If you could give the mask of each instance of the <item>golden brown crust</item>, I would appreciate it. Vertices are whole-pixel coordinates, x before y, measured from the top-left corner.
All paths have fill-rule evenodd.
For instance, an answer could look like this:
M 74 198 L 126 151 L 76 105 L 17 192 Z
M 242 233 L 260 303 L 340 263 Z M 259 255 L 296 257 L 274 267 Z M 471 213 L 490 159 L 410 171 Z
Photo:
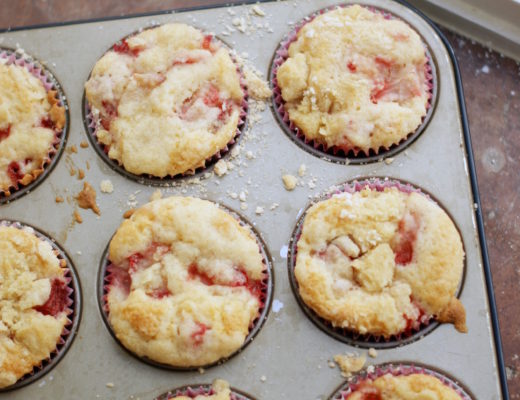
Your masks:
M 393 375 L 388 373 L 373 380 L 368 379 L 362 382 L 346 399 L 351 400 L 364 400 L 369 395 L 382 400 L 413 400 L 418 399 L 441 400 L 461 400 L 461 396 L 453 389 L 436 377 L 422 373 L 415 373 L 407 375 Z
M 51 119 L 54 123 L 57 130 L 60 131 L 62 130 L 65 124 L 66 118 L 65 109 L 60 103 L 58 97 L 58 92 L 55 90 L 51 90 L 47 92 L 47 98 L 51 106 L 49 113 Z
M 108 294 L 109 320 L 116 335 L 123 345 L 137 354 L 165 364 L 187 367 L 202 366 L 230 355 L 242 345 L 254 320 L 258 315 L 261 304 L 258 290 L 264 277 L 264 264 L 256 241 L 249 229 L 244 227 L 231 215 L 213 203 L 195 198 L 171 197 L 153 201 L 136 210 L 129 219 L 125 219 L 110 242 L 109 253 L 114 278 Z M 121 275 L 128 276 L 126 280 L 116 278 Z
M 316 312 L 336 326 L 350 329 L 363 334 L 382 335 L 386 337 L 404 332 L 412 326 L 417 326 L 420 315 L 439 316 L 445 310 L 451 310 L 444 314 L 446 322 L 458 323 L 460 329 L 463 325 L 463 305 L 454 297 L 462 277 L 464 253 L 459 233 L 446 213 L 433 202 L 420 193 L 407 194 L 394 187 L 380 192 L 367 188 L 355 193 L 343 193 L 315 204 L 307 211 L 298 245 L 295 274 L 303 301 Z
M 318 16 L 299 30 L 296 41 L 289 45 L 289 57 L 280 67 L 277 73 L 277 79 L 289 118 L 308 139 L 324 145 L 345 150 L 361 150 L 367 153 L 371 149 L 387 148 L 399 142 L 417 129 L 425 115 L 428 101 L 428 87 L 425 75 L 426 58 L 424 47 L 418 34 L 405 23 L 396 19 L 387 19 L 381 14 L 357 5 L 335 9 Z
M 466 314 L 465 309 L 460 300 L 456 298 L 452 298 L 450 302 L 444 310 L 442 310 L 438 318 L 439 322 L 445 323 L 449 323 L 453 324 L 458 331 L 462 333 L 467 333 L 468 331 L 466 323 Z
M 80 208 L 87 209 L 92 209 L 96 214 L 101 215 L 100 210 L 96 202 L 96 197 L 97 195 L 95 190 L 88 182 L 84 182 L 84 185 L 82 191 L 78 193 L 76 197 L 77 203 Z
M 54 351 L 67 321 L 66 312 L 61 312 L 56 316 L 38 311 L 34 308 L 43 306 L 51 295 L 54 280 L 64 281 L 64 273 L 60 261 L 49 244 L 36 237 L 30 228 L 19 229 L 12 227 L 0 226 L 0 274 L 2 281 L 0 288 L 0 355 L 0 387 L 10 386 L 23 376 L 29 373 Z

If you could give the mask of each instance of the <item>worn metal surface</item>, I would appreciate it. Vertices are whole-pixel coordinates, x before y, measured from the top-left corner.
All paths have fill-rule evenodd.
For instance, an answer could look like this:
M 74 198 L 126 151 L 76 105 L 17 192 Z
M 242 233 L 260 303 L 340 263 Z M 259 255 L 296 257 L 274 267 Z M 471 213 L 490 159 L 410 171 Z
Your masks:
M 294 298 L 287 277 L 286 249 L 299 212 L 309 201 L 308 197 L 340 182 L 366 176 L 388 176 L 408 181 L 432 194 L 449 211 L 462 234 L 467 257 L 465 278 L 460 297 L 467 310 L 469 334 L 460 334 L 451 326 L 440 326 L 422 339 L 402 347 L 380 351 L 375 362 L 416 361 L 444 371 L 457 379 L 480 399 L 500 399 L 499 387 L 479 245 L 476 235 L 474 213 L 454 78 L 450 59 L 441 41 L 428 25 L 409 10 L 393 2 L 381 0 L 370 4 L 387 9 L 410 23 L 423 36 L 436 62 L 439 81 L 438 101 L 430 123 L 418 139 L 389 164 L 382 162 L 363 165 L 339 165 L 313 156 L 294 144 L 282 131 L 269 108 L 261 113 L 261 120 L 253 125 L 251 134 L 243 140 L 243 154 L 250 150 L 255 158 L 245 160 L 247 167 L 239 166 L 221 179 L 214 176 L 204 179 L 202 185 L 187 185 L 159 189 L 165 194 L 190 194 L 208 198 L 239 210 L 239 201 L 227 196 L 228 192 L 248 191 L 248 209 L 239 212 L 256 225 L 273 256 L 275 273 L 274 301 L 277 312 L 272 309 L 264 326 L 253 342 L 240 354 L 224 364 L 208 369 L 202 376 L 197 372 L 176 372 L 159 369 L 141 362 L 128 354 L 115 342 L 104 325 L 98 306 L 96 279 L 102 255 L 108 241 L 121 222 L 123 212 L 136 200 L 142 205 L 156 189 L 122 177 L 105 164 L 92 148 L 81 149 L 79 143 L 87 140 L 81 114 L 83 85 L 98 57 L 118 39 L 152 23 L 183 21 L 218 34 L 237 17 L 245 15 L 251 6 L 234 7 L 235 17 L 223 8 L 4 33 L 2 45 L 14 47 L 18 44 L 39 60 L 45 61 L 63 86 L 69 102 L 71 121 L 68 146 L 77 145 L 78 153 L 66 152 L 48 178 L 32 192 L 0 208 L 0 217 L 28 222 L 52 235 L 70 254 L 78 272 L 83 290 L 83 315 L 77 338 L 63 360 L 44 378 L 16 391 L 0 394 L 0 398 L 101 398 L 152 398 L 174 387 L 211 381 L 217 377 L 228 380 L 232 385 L 258 399 L 327 398 L 343 380 L 336 369 L 329 369 L 327 362 L 334 354 L 357 350 L 324 334 L 307 319 Z M 268 22 L 273 32 L 253 32 L 248 35 L 237 31 L 223 39 L 240 53 L 247 52 L 252 64 L 266 75 L 277 44 L 291 28 L 287 21 L 295 22 L 318 9 L 336 2 L 315 0 L 301 3 L 286 2 L 261 4 L 266 17 L 251 17 L 256 24 Z M 102 217 L 82 210 L 83 224 L 73 224 L 74 201 L 55 204 L 56 195 L 71 196 L 80 191 L 84 183 L 69 174 L 71 168 L 83 168 L 87 179 L 98 190 L 100 180 L 110 179 L 116 188 L 112 194 L 97 194 Z M 307 175 L 301 179 L 306 183 L 315 177 L 313 190 L 306 184 L 289 193 L 282 188 L 281 175 L 287 172 L 295 174 L 301 164 L 307 165 Z M 266 209 L 262 215 L 255 215 L 257 205 Z M 280 205 L 274 210 L 268 210 L 273 201 Z

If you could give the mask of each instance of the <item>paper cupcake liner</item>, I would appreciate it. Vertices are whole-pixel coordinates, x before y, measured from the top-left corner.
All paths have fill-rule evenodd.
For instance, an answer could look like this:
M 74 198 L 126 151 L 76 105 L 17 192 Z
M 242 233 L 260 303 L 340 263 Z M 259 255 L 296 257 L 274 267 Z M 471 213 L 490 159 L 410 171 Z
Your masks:
M 342 4 L 323 8 L 308 16 L 296 24 L 294 28 L 281 42 L 275 53 L 270 70 L 270 78 L 273 91 L 273 108 L 276 118 L 288 136 L 305 150 L 316 156 L 336 162 L 349 164 L 379 161 L 382 157 L 394 155 L 409 145 L 421 134 L 431 118 L 437 93 L 437 79 L 435 65 L 427 46 L 423 41 L 427 61 L 425 65 L 425 82 L 427 89 L 427 98 L 426 113 L 422 118 L 421 124 L 412 132 L 389 147 L 381 146 L 377 148 L 372 148 L 367 152 L 362 149 L 356 148 L 346 151 L 335 146 L 329 146 L 316 140 L 307 138 L 303 132 L 291 121 L 285 105 L 277 79 L 278 68 L 288 59 L 290 45 L 297 40 L 298 34 L 302 27 L 324 13 L 339 8 L 349 7 L 354 4 Z M 403 19 L 382 9 L 371 6 L 361 5 L 373 12 L 382 14 L 385 19 Z
M 396 188 L 405 193 L 419 193 L 437 204 L 446 212 L 445 208 L 440 206 L 438 202 L 432 199 L 431 195 L 408 183 L 396 179 L 380 178 L 369 178 L 348 182 L 333 186 L 320 195 L 308 205 L 299 217 L 289 243 L 288 264 L 289 278 L 293 292 L 300 306 L 309 319 L 322 330 L 329 335 L 342 342 L 365 348 L 388 349 L 411 343 L 422 338 L 439 326 L 439 322 L 431 315 L 421 314 L 418 320 L 412 322 L 411 326 L 406 331 L 388 337 L 372 334 L 362 334 L 350 329 L 333 326 L 331 322 L 320 316 L 305 303 L 299 294 L 299 286 L 294 273 L 298 251 L 297 244 L 300 237 L 307 210 L 316 202 L 326 200 L 335 195 L 347 192 L 352 193 L 360 191 L 367 187 L 372 190 L 383 191 L 388 188 Z M 456 295 L 459 296 L 464 280 L 463 275 Z
M 37 185 L 42 182 L 57 162 L 64 147 L 68 133 L 69 116 L 68 113 L 68 105 L 66 101 L 66 97 L 61 86 L 57 80 L 48 69 L 30 56 L 23 52 L 19 52 L 8 48 L 0 48 L 0 59 L 6 60 L 6 65 L 13 64 L 24 68 L 41 82 L 47 92 L 52 90 L 56 91 L 58 102 L 65 110 L 66 122 L 61 130 L 54 130 L 55 135 L 47 156 L 43 160 L 40 166 L 23 176 L 31 175 L 33 179 L 29 183 L 25 184 L 22 182 L 23 178 L 19 179 L 16 183 L 12 184 L 6 191 L 0 189 L 0 204 L 11 201 L 28 192 Z
M 169 400 L 178 396 L 185 396 L 191 398 L 202 395 L 210 396 L 215 394 L 211 384 L 200 384 L 202 385 L 185 386 L 171 390 L 155 398 L 155 400 Z M 246 395 L 231 388 L 230 400 L 254 400 L 253 398 Z
M 381 365 L 372 366 L 355 375 L 337 389 L 332 395 L 328 397 L 328 400 L 345 400 L 362 385 L 365 381 L 373 380 L 390 373 L 394 376 L 405 376 L 413 374 L 423 374 L 432 376 L 440 380 L 443 384 L 452 389 L 460 396 L 461 400 L 471 400 L 475 398 L 469 394 L 469 391 L 462 386 L 454 379 L 441 372 L 428 367 L 417 364 L 400 363 L 396 364 L 389 363 Z
M 81 308 L 81 298 L 78 278 L 71 262 L 64 250 L 57 245 L 55 241 L 42 232 L 27 224 L 8 220 L 0 220 L 0 226 L 7 226 L 19 229 L 31 229 L 33 234 L 39 239 L 48 243 L 52 246 L 54 253 L 60 261 L 61 266 L 64 270 L 64 278 L 67 285 L 67 308 L 65 311 L 67 317 L 67 321 L 64 327 L 55 349 L 51 353 L 49 357 L 41 361 L 40 365 L 34 366 L 32 371 L 26 374 L 14 384 L 5 388 L 0 389 L 0 392 L 14 390 L 27 385 L 37 380 L 53 369 L 64 356 L 72 344 L 74 340 L 80 320 Z
M 229 153 L 233 146 L 237 143 L 247 126 L 247 118 L 249 107 L 248 101 L 249 97 L 247 85 L 243 72 L 238 63 L 235 56 L 230 52 L 230 56 L 235 64 L 237 73 L 239 74 L 240 83 L 244 96 L 241 105 L 238 123 L 236 131 L 234 135 L 226 145 L 211 156 L 202 161 L 202 164 L 194 169 L 179 174 L 166 176 L 162 178 L 149 174 L 144 174 L 136 175 L 126 170 L 123 165 L 116 160 L 109 157 L 108 154 L 110 147 L 98 141 L 97 136 L 97 132 L 100 122 L 94 115 L 84 92 L 83 97 L 83 120 L 87 135 L 95 150 L 108 165 L 117 172 L 126 177 L 134 180 L 142 184 L 161 186 L 162 185 L 167 186 L 171 183 L 180 179 L 193 177 L 194 175 L 206 172 L 217 162 Z M 224 47 L 230 50 L 232 48 L 214 34 L 212 41 L 217 41 Z M 159 24 L 137 31 L 119 40 L 124 40 L 141 32 L 146 29 L 158 28 Z M 107 52 L 113 49 L 112 45 Z
M 109 331 L 118 344 L 130 354 L 145 363 L 165 369 L 183 371 L 193 371 L 202 368 L 206 369 L 223 363 L 240 353 L 252 342 L 263 326 L 267 318 L 271 306 L 274 283 L 273 263 L 266 244 L 259 233 L 250 222 L 237 212 L 223 205 L 218 206 L 230 214 L 243 226 L 248 228 L 257 242 L 264 266 L 264 278 L 261 282 L 262 286 L 259 298 L 260 304 L 257 317 L 252 322 L 249 327 L 249 332 L 241 346 L 231 354 L 216 361 L 205 365 L 185 367 L 159 363 L 145 356 L 140 356 L 136 354 L 131 350 L 127 348 L 120 342 L 112 328 L 109 319 L 110 312 L 107 297 L 115 277 L 112 271 L 113 265 L 108 258 L 109 252 L 109 245 L 106 247 L 101 260 L 98 278 L 98 301 L 102 317 Z

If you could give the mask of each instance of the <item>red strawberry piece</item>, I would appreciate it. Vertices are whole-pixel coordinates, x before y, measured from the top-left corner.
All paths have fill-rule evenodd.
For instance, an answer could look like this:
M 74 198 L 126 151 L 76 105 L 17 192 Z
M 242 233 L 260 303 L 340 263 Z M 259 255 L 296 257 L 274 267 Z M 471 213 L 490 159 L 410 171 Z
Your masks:
M 11 125 L 9 124 L 6 128 L 2 129 L 0 129 L 0 141 L 5 139 L 9 137 L 11 130 Z
M 32 307 L 37 311 L 45 315 L 50 315 L 56 317 L 60 313 L 64 311 L 67 305 L 68 292 L 66 283 L 61 280 L 56 278 L 52 281 L 51 285 L 51 289 L 49 297 L 44 304 Z
M 24 174 L 21 170 L 20 164 L 16 161 L 12 161 L 8 166 L 7 169 L 7 173 L 11 180 L 13 184 L 15 184 L 20 180 L 23 178 Z
M 197 329 L 190 335 L 195 345 L 200 345 L 204 340 L 204 336 L 207 330 L 212 328 L 210 328 L 204 324 L 196 321 Z

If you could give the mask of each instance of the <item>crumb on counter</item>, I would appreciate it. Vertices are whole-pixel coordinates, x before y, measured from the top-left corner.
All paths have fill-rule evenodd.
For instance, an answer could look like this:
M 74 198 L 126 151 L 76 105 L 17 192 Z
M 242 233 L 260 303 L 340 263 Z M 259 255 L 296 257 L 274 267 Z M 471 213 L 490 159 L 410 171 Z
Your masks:
M 64 198 L 61 196 L 56 196 L 55 198 L 55 202 L 58 203 L 62 203 L 64 202 Z
M 79 207 L 85 209 L 92 209 L 92 211 L 101 216 L 100 210 L 96 202 L 96 191 L 88 182 L 84 182 L 83 190 L 76 195 L 76 200 Z
M 83 140 L 80 144 L 80 147 L 84 149 L 84 148 L 88 148 L 89 147 L 88 142 L 84 141 Z
M 291 191 L 296 187 L 297 183 L 297 179 L 296 177 L 292 175 L 286 174 L 287 175 L 283 175 L 282 178 L 283 183 L 286 190 Z
M 365 354 L 360 356 L 353 354 L 338 354 L 333 357 L 336 364 L 340 367 L 342 376 L 347 377 L 351 376 L 351 374 L 360 371 L 364 367 L 366 360 Z
M 107 180 L 102 180 L 100 183 L 100 188 L 101 192 L 106 193 L 112 193 L 114 189 L 112 182 L 110 180 L 106 179 Z
M 227 173 L 228 169 L 228 166 L 225 160 L 221 159 L 215 164 L 214 169 L 215 174 L 220 177 Z

